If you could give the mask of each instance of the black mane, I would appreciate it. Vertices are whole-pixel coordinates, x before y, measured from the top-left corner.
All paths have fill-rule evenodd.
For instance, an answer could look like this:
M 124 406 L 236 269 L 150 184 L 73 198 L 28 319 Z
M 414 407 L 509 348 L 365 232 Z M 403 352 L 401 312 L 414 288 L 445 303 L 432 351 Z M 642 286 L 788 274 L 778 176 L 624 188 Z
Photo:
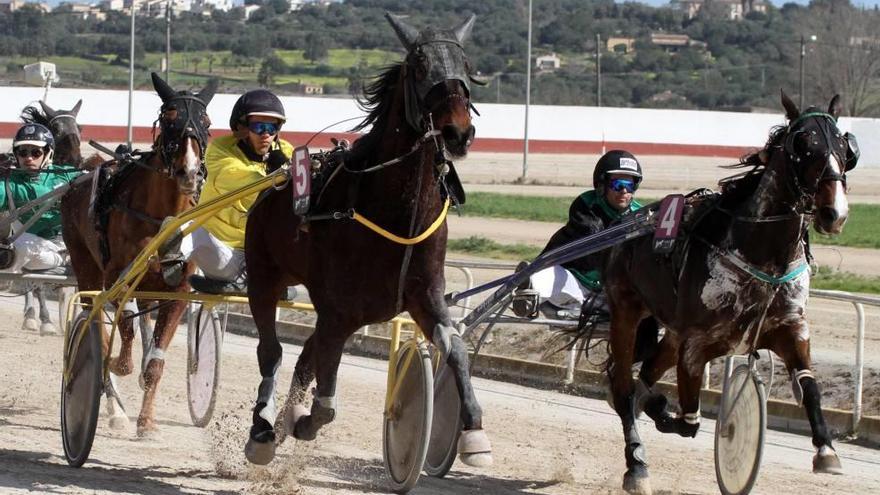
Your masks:
M 376 80 L 364 86 L 362 95 L 357 98 L 358 106 L 367 113 L 366 117 L 351 130 L 355 132 L 362 130 L 367 127 L 372 126 L 369 132 L 355 141 L 348 159 L 357 163 L 376 156 L 376 152 L 382 144 L 382 135 L 384 134 L 393 100 L 392 96 L 401 78 L 404 62 L 385 67 Z
M 773 149 L 782 146 L 782 141 L 788 129 L 788 125 L 780 125 L 772 128 L 766 144 L 762 149 L 742 156 L 737 164 L 723 167 L 730 169 L 737 169 L 751 167 L 751 169 L 722 179 L 718 183 L 722 196 L 722 200 L 728 208 L 736 205 L 749 198 L 756 190 L 766 169 L 766 163 Z

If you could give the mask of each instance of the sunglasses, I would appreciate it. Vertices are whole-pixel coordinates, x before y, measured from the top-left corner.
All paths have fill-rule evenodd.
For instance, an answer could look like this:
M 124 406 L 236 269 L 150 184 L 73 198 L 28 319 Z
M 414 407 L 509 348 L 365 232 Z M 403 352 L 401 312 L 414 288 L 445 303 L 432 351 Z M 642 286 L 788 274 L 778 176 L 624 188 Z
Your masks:
M 634 181 L 626 179 L 615 179 L 610 182 L 609 188 L 616 192 L 620 193 L 621 192 L 634 193 L 635 189 L 635 185 Z
M 18 157 L 25 158 L 30 157 L 37 158 L 42 157 L 44 153 L 42 149 L 38 148 L 29 149 L 25 148 L 20 148 L 15 152 Z
M 248 124 L 249 130 L 255 134 L 260 135 L 267 133 L 270 135 L 276 135 L 280 128 L 280 125 L 274 123 L 268 122 L 252 122 Z

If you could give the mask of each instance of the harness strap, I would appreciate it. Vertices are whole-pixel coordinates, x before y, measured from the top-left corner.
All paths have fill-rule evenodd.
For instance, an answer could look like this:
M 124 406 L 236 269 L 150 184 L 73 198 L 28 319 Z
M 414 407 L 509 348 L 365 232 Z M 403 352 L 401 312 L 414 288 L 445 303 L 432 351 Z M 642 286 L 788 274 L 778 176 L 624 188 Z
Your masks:
M 117 203 L 113 203 L 110 205 L 112 209 L 113 208 L 135 217 L 142 221 L 156 225 L 161 226 L 163 222 L 163 219 L 157 219 L 137 210 L 135 210 L 124 205 Z
M 729 251 L 722 250 L 701 236 L 694 234 L 693 237 L 705 244 L 717 254 L 728 260 L 732 264 L 744 272 L 763 282 L 767 283 L 772 286 L 779 286 L 788 282 L 798 277 L 805 271 L 810 268 L 804 257 L 789 263 L 789 267 L 796 265 L 785 273 L 779 276 L 775 276 L 767 273 L 753 266 L 739 256 Z
M 404 245 L 412 245 L 417 244 L 425 240 L 433 234 L 443 223 L 446 219 L 450 202 L 448 196 L 445 201 L 442 209 L 435 221 L 421 234 L 415 237 L 407 238 L 400 237 L 384 229 L 355 211 L 351 209 L 351 218 L 383 237 L 393 242 Z

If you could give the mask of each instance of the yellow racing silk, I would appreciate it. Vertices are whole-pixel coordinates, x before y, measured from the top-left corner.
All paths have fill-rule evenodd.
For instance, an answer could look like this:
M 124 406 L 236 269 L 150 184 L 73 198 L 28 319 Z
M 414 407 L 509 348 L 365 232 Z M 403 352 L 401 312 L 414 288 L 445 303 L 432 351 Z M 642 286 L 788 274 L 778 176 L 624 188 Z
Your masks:
M 200 195 L 200 205 L 217 197 L 248 185 L 266 176 L 266 163 L 249 159 L 238 145 L 238 140 L 233 134 L 213 139 L 207 148 L 205 160 L 207 171 L 207 178 Z M 234 249 L 244 249 L 245 231 L 248 210 L 253 205 L 259 193 L 255 193 L 231 204 L 206 221 L 203 225 L 212 235 Z M 290 157 L 293 151 L 293 145 L 279 138 L 280 147 L 285 156 Z

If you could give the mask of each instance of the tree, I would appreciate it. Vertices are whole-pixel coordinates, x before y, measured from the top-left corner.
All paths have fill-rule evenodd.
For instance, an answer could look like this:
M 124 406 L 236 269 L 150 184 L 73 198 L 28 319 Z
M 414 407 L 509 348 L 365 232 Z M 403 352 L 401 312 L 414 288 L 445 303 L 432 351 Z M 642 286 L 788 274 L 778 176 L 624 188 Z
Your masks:
M 306 38 L 306 43 L 304 55 L 305 59 L 315 62 L 326 58 L 328 54 L 328 43 L 324 36 L 317 33 L 310 33 Z

